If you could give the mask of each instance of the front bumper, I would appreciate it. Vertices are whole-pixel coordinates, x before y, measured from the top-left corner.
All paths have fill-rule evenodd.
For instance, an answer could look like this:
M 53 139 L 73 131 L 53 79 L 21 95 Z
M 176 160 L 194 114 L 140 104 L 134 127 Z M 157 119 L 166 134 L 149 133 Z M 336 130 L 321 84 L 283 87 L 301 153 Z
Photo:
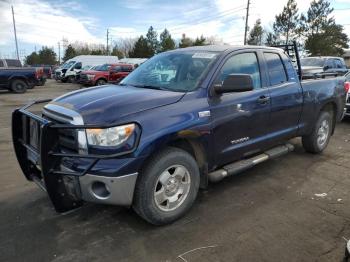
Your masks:
M 105 155 L 84 153 L 64 153 L 60 151 L 59 144 L 59 131 L 70 129 L 81 130 L 88 128 L 106 128 L 110 126 L 102 126 L 84 125 L 78 122 L 74 124 L 58 124 L 37 115 L 27 110 L 31 106 L 35 104 L 48 102 L 51 100 L 41 100 L 33 103 L 14 111 L 12 117 L 12 134 L 14 147 L 17 159 L 24 174 L 29 181 L 36 182 L 40 187 L 46 191 L 57 212 L 65 212 L 82 205 L 84 201 L 117 205 L 131 205 L 138 172 L 128 173 L 114 173 L 110 176 L 105 176 L 93 173 L 93 169 L 99 162 L 103 163 L 106 161 L 116 161 L 121 157 L 127 158 L 134 152 L 137 146 L 138 142 L 128 151 Z M 88 160 L 89 164 L 80 169 L 69 169 L 63 165 L 65 158 L 80 160 L 83 159 Z M 139 141 L 139 134 L 136 140 Z M 37 134 L 36 138 L 32 134 Z
M 350 117 L 350 93 L 347 93 L 346 96 L 346 101 L 344 110 L 342 118 L 342 120 L 345 116 Z

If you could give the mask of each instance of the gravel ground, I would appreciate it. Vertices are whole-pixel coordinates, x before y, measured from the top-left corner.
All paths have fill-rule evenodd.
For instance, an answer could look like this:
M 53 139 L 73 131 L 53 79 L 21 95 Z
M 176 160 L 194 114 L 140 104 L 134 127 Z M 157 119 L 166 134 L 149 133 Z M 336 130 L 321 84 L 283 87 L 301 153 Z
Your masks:
M 210 186 L 207 190 L 202 190 L 194 206 L 186 217 L 169 226 L 155 227 L 148 224 L 141 219 L 130 209 L 111 206 L 88 204 L 79 209 L 64 215 L 55 213 L 46 195 L 33 184 L 26 181 L 21 173 L 12 148 L 10 129 L 11 113 L 16 107 L 35 99 L 53 98 L 68 91 L 78 89 L 79 85 L 58 83 L 50 79 L 44 87 L 38 87 L 24 94 L 18 95 L 6 92 L 0 92 L 0 241 L 0 261 L 180 261 L 341 261 L 344 253 L 345 241 L 350 235 L 350 121 L 343 122 L 338 125 L 328 147 L 322 155 L 312 155 L 304 152 L 299 139 L 292 140 L 297 149 L 288 155 L 262 164 L 253 169 Z

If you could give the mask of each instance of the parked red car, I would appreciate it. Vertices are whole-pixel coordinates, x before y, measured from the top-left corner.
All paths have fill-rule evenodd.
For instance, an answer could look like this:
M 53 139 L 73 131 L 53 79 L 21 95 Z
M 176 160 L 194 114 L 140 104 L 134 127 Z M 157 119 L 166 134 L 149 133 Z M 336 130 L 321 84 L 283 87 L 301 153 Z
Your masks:
M 80 83 L 87 86 L 103 85 L 107 83 L 107 82 L 112 83 L 118 83 L 132 71 L 133 71 L 134 67 L 133 65 L 129 64 L 105 64 L 94 68 L 94 70 L 90 70 L 81 72 L 79 82 Z

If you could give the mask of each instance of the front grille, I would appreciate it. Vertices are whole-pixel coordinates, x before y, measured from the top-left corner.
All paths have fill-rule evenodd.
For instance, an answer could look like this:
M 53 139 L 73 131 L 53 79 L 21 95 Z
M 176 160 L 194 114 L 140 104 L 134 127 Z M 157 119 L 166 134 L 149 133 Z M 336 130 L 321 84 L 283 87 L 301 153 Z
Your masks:
M 83 81 L 87 81 L 88 79 L 87 75 L 85 74 L 80 74 L 80 80 Z
M 78 145 L 77 130 L 73 129 L 59 129 L 58 132 L 59 136 L 58 139 L 60 151 L 63 153 L 78 153 Z M 44 118 L 54 123 L 61 124 L 65 124 L 70 123 L 71 118 L 69 116 L 65 116 L 51 110 L 45 109 L 43 112 L 43 118 Z

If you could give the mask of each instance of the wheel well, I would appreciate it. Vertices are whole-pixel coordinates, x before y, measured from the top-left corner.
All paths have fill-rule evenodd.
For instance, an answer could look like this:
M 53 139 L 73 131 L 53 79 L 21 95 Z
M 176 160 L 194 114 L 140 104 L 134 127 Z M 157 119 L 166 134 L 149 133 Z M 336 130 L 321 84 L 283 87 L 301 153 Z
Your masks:
M 321 112 L 328 111 L 326 112 L 331 112 L 332 114 L 332 134 L 334 133 L 336 122 L 337 111 L 337 107 L 335 103 L 331 102 L 326 104 L 322 107 Z
M 18 80 L 22 80 L 27 84 L 28 84 L 26 78 L 24 77 L 18 77 L 16 76 L 10 79 L 10 83 L 11 85 L 13 81 Z
M 202 144 L 197 141 L 193 139 L 190 139 L 183 138 L 168 142 L 167 146 L 179 148 L 183 150 L 192 155 L 195 159 L 198 165 L 200 171 L 201 177 L 200 186 L 201 188 L 205 188 L 207 186 L 208 182 L 207 174 L 208 174 L 207 158 L 204 150 Z
M 107 79 L 103 77 L 98 78 L 95 82 L 97 83 L 99 80 L 103 80 L 107 82 Z

